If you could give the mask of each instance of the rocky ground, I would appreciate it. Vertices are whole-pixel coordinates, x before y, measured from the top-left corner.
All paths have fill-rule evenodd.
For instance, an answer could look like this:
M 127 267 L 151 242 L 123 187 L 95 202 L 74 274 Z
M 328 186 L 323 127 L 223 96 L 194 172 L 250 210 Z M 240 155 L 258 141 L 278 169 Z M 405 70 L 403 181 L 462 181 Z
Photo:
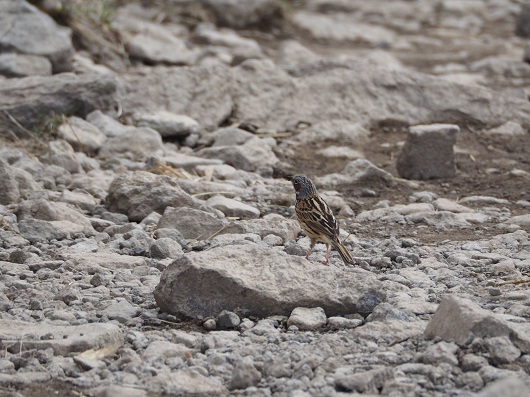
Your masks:
M 295 0 L 40 1 L 0 0 L 0 396 L 279 396 L 291 397 L 358 395 L 419 396 L 525 396 L 530 394 L 530 69 L 529 60 L 530 8 L 520 0 L 415 1 Z M 294 190 L 284 176 L 304 173 L 312 178 L 340 221 L 342 236 L 358 265 L 345 267 L 334 250 L 329 268 L 321 264 L 326 250 L 320 243 L 308 263 L 304 257 L 309 244 L 294 219 Z

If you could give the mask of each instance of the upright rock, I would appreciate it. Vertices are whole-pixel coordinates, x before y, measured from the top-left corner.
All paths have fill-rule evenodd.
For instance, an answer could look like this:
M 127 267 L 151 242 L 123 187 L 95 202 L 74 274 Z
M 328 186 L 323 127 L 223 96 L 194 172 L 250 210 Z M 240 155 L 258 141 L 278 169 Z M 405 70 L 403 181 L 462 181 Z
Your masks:
M 434 124 L 430 125 L 420 125 L 411 127 L 405 144 L 397 160 L 396 168 L 401 177 L 409 179 L 418 179 L 423 180 L 437 178 L 449 178 L 454 176 L 455 172 L 455 167 L 453 147 L 455 143 L 460 130 L 457 125 L 445 124 Z
M 13 204 L 17 202 L 20 198 L 20 194 L 17 181 L 14 176 L 12 171 L 12 167 L 5 161 L 0 159 L 0 204 L 3 205 Z

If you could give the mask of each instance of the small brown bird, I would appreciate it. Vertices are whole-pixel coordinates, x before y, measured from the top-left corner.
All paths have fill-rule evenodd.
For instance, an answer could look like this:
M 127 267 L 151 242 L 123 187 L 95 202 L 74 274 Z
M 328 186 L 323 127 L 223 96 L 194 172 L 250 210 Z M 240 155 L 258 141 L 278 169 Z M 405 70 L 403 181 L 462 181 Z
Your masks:
M 337 221 L 327 203 L 320 197 L 314 184 L 310 179 L 303 175 L 299 175 L 286 178 L 291 181 L 296 192 L 296 198 L 295 209 L 298 221 L 302 229 L 310 239 L 311 245 L 306 257 L 308 261 L 316 242 L 322 242 L 326 244 L 326 259 L 325 264 L 329 266 L 329 258 L 330 244 L 337 249 L 345 264 L 354 264 L 354 261 L 349 252 L 339 240 L 339 227 Z

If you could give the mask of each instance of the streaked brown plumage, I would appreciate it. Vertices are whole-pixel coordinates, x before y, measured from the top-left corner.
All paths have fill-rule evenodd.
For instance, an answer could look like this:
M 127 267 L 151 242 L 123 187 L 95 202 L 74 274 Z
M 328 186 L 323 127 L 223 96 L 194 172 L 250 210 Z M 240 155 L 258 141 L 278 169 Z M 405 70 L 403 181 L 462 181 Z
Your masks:
M 299 224 L 303 230 L 310 239 L 311 245 L 306 257 L 308 261 L 316 242 L 322 242 L 326 244 L 326 259 L 325 264 L 329 266 L 329 256 L 330 244 L 337 249 L 345 264 L 354 264 L 354 261 L 349 252 L 339 240 L 339 227 L 337 221 L 327 203 L 320 197 L 314 184 L 310 179 L 303 175 L 298 175 L 287 179 L 292 181 L 296 194 L 295 210 Z

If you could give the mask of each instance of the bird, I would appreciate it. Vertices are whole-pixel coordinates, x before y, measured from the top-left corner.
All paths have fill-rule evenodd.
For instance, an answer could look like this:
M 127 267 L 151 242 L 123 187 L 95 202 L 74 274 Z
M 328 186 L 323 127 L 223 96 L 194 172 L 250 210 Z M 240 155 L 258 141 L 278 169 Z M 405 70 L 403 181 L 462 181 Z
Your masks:
M 316 243 L 321 242 L 326 243 L 326 261 L 323 263 L 329 266 L 329 259 L 330 245 L 336 248 L 345 264 L 348 265 L 354 264 L 354 260 L 349 252 L 339 239 L 339 227 L 336 219 L 328 205 L 325 201 L 318 193 L 315 185 L 309 178 L 304 175 L 296 175 L 285 178 L 291 181 L 296 193 L 295 212 L 299 223 L 302 229 L 310 239 L 311 245 L 306 257 L 308 261 Z

